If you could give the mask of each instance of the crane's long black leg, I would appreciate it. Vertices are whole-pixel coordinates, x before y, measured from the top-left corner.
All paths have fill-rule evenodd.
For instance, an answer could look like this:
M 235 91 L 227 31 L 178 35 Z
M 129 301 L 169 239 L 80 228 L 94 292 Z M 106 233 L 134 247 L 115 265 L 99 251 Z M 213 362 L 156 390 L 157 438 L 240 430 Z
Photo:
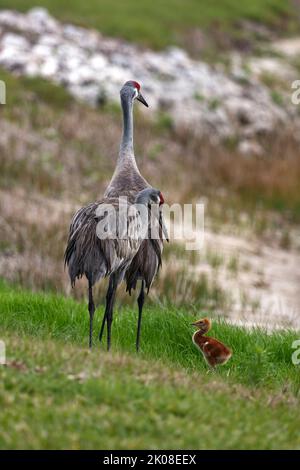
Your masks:
M 140 337 L 141 328 L 142 312 L 143 307 L 144 303 L 145 296 L 144 289 L 144 280 L 142 280 L 140 293 L 137 300 L 138 304 L 138 310 L 139 308 L 138 317 L 137 335 L 136 340 L 136 349 L 137 353 L 139 351 Z
M 112 280 L 112 285 L 111 289 L 108 290 L 107 305 L 107 312 L 106 316 L 107 322 L 107 348 L 108 352 L 110 350 L 111 342 L 111 327 L 113 319 L 113 309 L 115 298 L 116 291 L 117 287 L 118 284 L 116 280 L 113 275 Z
M 107 349 L 109 350 L 110 349 L 111 339 L 111 327 L 113 316 L 113 308 L 115 297 L 115 295 L 118 283 L 114 276 L 112 275 L 109 280 L 109 284 L 106 296 L 106 306 L 105 311 L 102 322 L 101 328 L 99 334 L 99 341 L 101 342 L 103 336 L 105 325 L 106 321 L 107 323 Z
M 90 282 L 89 284 L 89 300 L 88 307 L 90 318 L 89 338 L 89 347 L 91 350 L 92 346 L 93 328 L 93 320 L 95 309 L 95 305 L 93 299 L 93 295 L 92 286 Z
M 112 294 L 113 288 L 113 277 L 111 276 L 109 280 L 109 284 L 106 296 L 106 305 L 104 314 L 101 327 L 99 334 L 99 340 L 101 343 L 103 335 L 106 321 L 107 321 L 108 311 L 109 304 L 109 300 Z
M 101 327 L 99 334 L 99 340 L 101 343 L 103 335 L 104 331 L 104 329 L 107 317 L 106 313 L 106 309 L 104 314 Z

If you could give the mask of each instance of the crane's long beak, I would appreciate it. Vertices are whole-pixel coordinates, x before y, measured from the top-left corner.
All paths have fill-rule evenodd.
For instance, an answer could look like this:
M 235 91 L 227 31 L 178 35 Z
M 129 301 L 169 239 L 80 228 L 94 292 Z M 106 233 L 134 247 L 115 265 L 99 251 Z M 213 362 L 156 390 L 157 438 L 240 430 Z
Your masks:
M 146 106 L 147 107 L 149 107 L 148 103 L 146 101 L 142 95 L 143 94 L 139 93 L 136 99 Z
M 160 209 L 159 218 L 159 222 L 163 235 L 164 236 L 166 241 L 169 243 L 169 236 L 168 231 L 163 219 L 161 210 Z
M 163 220 L 162 225 L 163 234 L 167 242 L 169 243 L 169 237 L 167 229 Z

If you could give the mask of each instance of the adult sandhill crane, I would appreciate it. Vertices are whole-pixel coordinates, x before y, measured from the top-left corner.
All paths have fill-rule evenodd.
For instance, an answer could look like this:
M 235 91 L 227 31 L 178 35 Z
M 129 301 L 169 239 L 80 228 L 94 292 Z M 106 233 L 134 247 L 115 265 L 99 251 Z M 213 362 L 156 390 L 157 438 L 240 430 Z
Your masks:
M 93 286 L 100 278 L 110 276 L 106 300 L 105 316 L 107 323 L 107 348 L 110 349 L 111 339 L 111 327 L 113 316 L 113 308 L 117 286 L 122 280 L 127 269 L 138 250 L 144 237 L 148 235 L 151 211 L 154 204 L 158 207 L 164 202 L 160 191 L 150 187 L 138 192 L 135 198 L 135 204 L 129 207 L 125 198 L 105 197 L 99 201 L 82 208 L 75 214 L 71 223 L 68 242 L 65 254 L 65 262 L 68 266 L 72 286 L 74 286 L 77 279 L 85 275 L 88 280 L 89 290 L 89 302 L 88 307 L 90 318 L 89 347 L 92 348 L 93 322 L 95 308 L 93 297 Z M 141 204 L 147 209 L 147 218 L 141 216 Z
M 148 291 L 161 264 L 161 257 L 163 245 L 163 237 L 167 238 L 167 234 L 160 210 L 156 219 L 158 230 L 158 237 L 142 240 L 137 251 L 130 249 L 130 254 L 125 259 L 117 257 L 118 261 L 115 266 L 110 260 L 105 259 L 113 244 L 109 243 L 106 251 L 97 240 L 96 233 L 95 212 L 100 203 L 93 203 L 77 211 L 71 224 L 68 244 L 65 255 L 65 261 L 68 265 L 72 286 L 77 278 L 86 275 L 89 283 L 90 342 L 90 347 L 92 342 L 92 323 L 95 309 L 92 290 L 94 283 L 102 277 L 109 275 L 110 279 L 106 299 L 106 306 L 99 337 L 101 341 L 105 325 L 107 321 L 107 344 L 109 350 L 111 339 L 111 327 L 116 288 L 125 275 L 129 293 L 136 288 L 137 281 L 141 279 L 141 289 L 138 298 L 138 307 L 139 311 L 136 344 L 136 349 L 139 350 L 139 345 L 145 286 Z M 140 85 L 134 81 L 127 81 L 120 92 L 123 115 L 123 131 L 118 160 L 112 179 L 104 195 L 104 201 L 115 200 L 121 196 L 127 198 L 129 204 L 134 204 L 138 193 L 146 189 L 151 189 L 151 185 L 141 176 L 136 163 L 133 147 L 133 104 L 136 99 L 148 107 L 147 103 L 140 92 Z M 80 239 L 79 233 L 82 233 L 82 241 L 77 250 L 75 240 Z M 164 202 L 163 197 L 161 196 L 160 204 Z
M 137 193 L 143 189 L 151 187 L 145 179 L 140 173 L 135 159 L 133 141 L 133 104 L 135 99 L 141 102 L 148 108 L 148 105 L 141 93 L 141 88 L 139 83 L 135 81 L 127 81 L 122 88 L 120 93 L 123 116 L 123 131 L 117 164 L 111 181 L 105 193 L 107 197 L 126 196 L 131 202 Z M 168 235 L 161 212 L 160 211 L 158 216 L 159 232 L 159 237 L 150 237 L 144 240 L 125 274 L 128 294 L 136 288 L 137 281 L 141 279 L 141 289 L 137 300 L 138 304 L 138 323 L 136 341 L 136 350 L 139 351 L 142 314 L 145 296 L 145 286 L 148 293 L 152 283 L 161 265 L 161 260 L 163 245 L 163 239 L 168 240 Z M 104 314 L 102 325 L 99 336 L 101 342 L 106 319 L 106 315 Z

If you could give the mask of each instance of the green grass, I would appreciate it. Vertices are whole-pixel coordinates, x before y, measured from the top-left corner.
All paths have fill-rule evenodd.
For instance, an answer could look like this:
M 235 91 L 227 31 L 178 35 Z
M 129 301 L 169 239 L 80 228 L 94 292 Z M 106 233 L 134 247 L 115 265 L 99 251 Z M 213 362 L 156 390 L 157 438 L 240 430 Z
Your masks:
M 227 380 L 240 383 L 252 387 L 263 387 L 276 390 L 289 387 L 294 395 L 298 394 L 300 386 L 299 369 L 291 363 L 292 342 L 300 336 L 294 331 L 278 331 L 268 335 L 264 330 L 256 328 L 249 330 L 219 320 L 214 322 L 212 334 L 230 346 L 234 355 L 227 365 L 218 370 L 217 375 Z M 52 294 L 34 293 L 9 286 L 2 282 L 0 294 L 0 303 L 1 307 L 0 318 L 2 332 L 10 331 L 42 338 L 48 338 L 85 346 L 88 342 L 88 315 L 86 303 L 77 303 L 72 299 Z M 207 367 L 198 351 L 192 343 L 191 337 L 194 330 L 190 323 L 196 318 L 204 315 L 204 312 L 192 313 L 170 307 L 157 307 L 146 305 L 143 322 L 141 353 L 141 357 L 148 359 L 155 359 L 188 371 L 207 372 Z M 134 353 L 137 312 L 129 307 L 117 308 L 113 325 L 113 350 Z M 102 307 L 96 311 L 95 328 L 95 347 L 99 348 L 96 334 L 100 328 L 103 311 Z
M 291 3 L 280 0 L 254 0 L 250 2 L 234 0 L 216 0 L 208 2 L 207 0 L 166 0 L 154 2 L 150 0 L 142 0 L 138 2 L 134 0 L 100 0 L 91 0 L 87 2 L 80 0 L 39 0 L 38 5 L 48 8 L 51 13 L 63 21 L 67 21 L 90 27 L 94 27 L 111 36 L 120 36 L 128 39 L 159 48 L 179 41 L 180 36 L 188 29 L 197 27 L 204 28 L 221 24 L 223 28 L 232 27 L 238 19 L 245 18 L 266 23 L 270 25 L 277 25 L 281 23 L 283 18 L 288 16 L 292 18 L 292 11 Z M 0 0 L 0 8 L 13 8 L 24 11 L 36 5 L 36 2 L 29 0 Z
M 215 324 L 213 333 L 230 344 L 234 352 L 231 363 L 214 373 L 208 373 L 200 354 L 191 344 L 192 329 L 189 324 L 192 317 L 184 312 L 146 308 L 143 329 L 142 353 L 138 356 L 133 351 L 136 316 L 126 309 L 116 315 L 113 327 L 113 350 L 109 353 L 97 346 L 90 352 L 87 347 L 87 315 L 85 306 L 68 299 L 48 294 L 35 294 L 1 283 L 0 306 L 0 339 L 5 340 L 7 353 L 7 367 L 0 366 L 0 448 L 65 448 L 82 449 L 187 448 L 268 449 L 300 447 L 298 406 L 299 400 L 288 386 L 296 381 L 296 368 L 290 364 L 291 343 L 298 335 L 290 332 L 268 335 L 258 330 L 248 332 L 221 322 Z M 256 386 L 237 385 L 239 380 Z M 95 324 L 99 328 L 99 317 Z
M 252 448 L 300 448 L 298 402 L 290 402 L 284 397 L 271 397 L 264 393 L 250 392 L 246 389 L 226 386 L 220 380 L 203 375 L 189 375 L 161 364 L 132 357 L 128 355 L 87 350 L 52 340 L 39 340 L 10 333 L 5 336 L 8 354 L 8 367 L 0 367 L 0 448 L 62 449 L 66 448 L 79 449 L 198 448 L 202 449 L 215 448 L 239 449 Z
M 61 86 L 52 83 L 42 78 L 38 77 L 31 78 L 29 77 L 15 76 L 9 72 L 2 68 L 0 68 L 0 80 L 4 81 L 6 86 L 6 105 L 1 109 L 6 117 L 16 106 L 28 106 L 28 111 L 29 109 L 28 103 L 26 103 L 25 99 L 30 102 L 31 108 L 36 103 L 40 102 L 49 105 L 59 111 L 64 110 L 72 103 L 73 99 L 66 89 Z

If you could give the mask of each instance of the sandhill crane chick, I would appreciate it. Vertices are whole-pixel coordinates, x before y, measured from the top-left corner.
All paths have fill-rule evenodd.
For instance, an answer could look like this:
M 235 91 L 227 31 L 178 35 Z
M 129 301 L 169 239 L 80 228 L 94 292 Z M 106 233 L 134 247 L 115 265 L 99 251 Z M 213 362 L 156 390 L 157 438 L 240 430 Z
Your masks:
M 205 335 L 211 328 L 211 321 L 207 318 L 203 318 L 191 324 L 196 327 L 197 331 L 193 335 L 192 340 L 195 345 L 202 353 L 205 360 L 209 366 L 214 368 L 215 366 L 225 364 L 230 359 L 232 355 L 232 351 L 220 341 L 214 338 L 206 336 Z

